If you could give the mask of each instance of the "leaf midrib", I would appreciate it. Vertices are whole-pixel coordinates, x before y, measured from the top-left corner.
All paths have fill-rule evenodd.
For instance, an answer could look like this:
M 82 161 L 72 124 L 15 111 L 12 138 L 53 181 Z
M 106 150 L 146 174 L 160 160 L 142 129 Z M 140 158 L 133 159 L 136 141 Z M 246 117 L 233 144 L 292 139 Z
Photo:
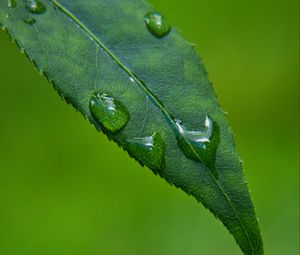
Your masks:
M 167 110 L 163 106 L 156 97 L 146 86 L 143 81 L 142 81 L 124 65 L 122 63 L 107 46 L 98 39 L 94 33 L 79 20 L 68 10 L 63 6 L 55 0 L 48 0 L 51 2 L 60 10 L 80 27 L 84 31 L 88 34 L 88 36 L 94 40 L 117 64 L 136 82 L 139 86 L 151 99 L 155 104 L 163 113 L 167 119 L 169 123 L 170 123 L 174 126 L 175 130 L 177 130 L 172 118 Z M 209 169 L 208 170 L 213 180 L 221 191 L 227 201 L 232 209 L 242 228 L 245 234 L 250 245 L 251 249 L 254 255 L 254 250 L 247 231 L 246 230 L 230 199 L 219 182 Z M 190 147 L 190 148 L 199 160 L 202 161 L 198 154 L 190 143 L 183 134 L 182 136 L 185 141 Z

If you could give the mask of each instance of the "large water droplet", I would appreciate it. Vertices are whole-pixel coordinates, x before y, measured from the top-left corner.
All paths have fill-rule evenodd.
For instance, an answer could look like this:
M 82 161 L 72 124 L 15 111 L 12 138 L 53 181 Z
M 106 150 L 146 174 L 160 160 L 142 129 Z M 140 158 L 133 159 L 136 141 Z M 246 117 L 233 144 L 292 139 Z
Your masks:
M 197 161 L 201 162 L 207 166 L 211 171 L 216 178 L 217 174 L 216 170 L 215 165 L 216 152 L 220 142 L 220 132 L 218 124 L 209 117 L 210 116 L 205 116 L 202 130 L 193 131 L 189 131 L 180 120 L 174 120 L 179 134 L 177 137 L 179 146 L 187 158 Z
M 46 6 L 44 4 L 37 0 L 26 0 L 26 8 L 30 13 L 37 14 L 41 14 L 46 12 Z
M 156 132 L 152 136 L 136 138 L 128 140 L 127 147 L 129 154 L 135 158 L 143 165 L 145 165 L 151 169 L 156 173 L 165 168 L 165 144 L 160 134 Z
M 160 38 L 164 37 L 166 35 L 170 32 L 170 27 L 162 14 L 155 12 L 149 12 L 151 13 L 146 14 L 144 19 L 147 27 L 148 29 L 155 37 Z
M 8 3 L 8 7 L 11 8 L 15 8 L 17 5 L 16 0 L 8 0 L 7 3 Z
M 36 22 L 36 20 L 34 18 L 30 17 L 28 19 L 24 20 L 25 23 L 31 25 L 35 24 Z
M 92 95 L 90 102 L 90 109 L 93 115 L 105 131 L 112 132 L 112 133 L 117 132 L 126 126 L 129 119 L 129 114 L 127 109 L 120 101 L 109 95 L 104 93 L 96 93 Z

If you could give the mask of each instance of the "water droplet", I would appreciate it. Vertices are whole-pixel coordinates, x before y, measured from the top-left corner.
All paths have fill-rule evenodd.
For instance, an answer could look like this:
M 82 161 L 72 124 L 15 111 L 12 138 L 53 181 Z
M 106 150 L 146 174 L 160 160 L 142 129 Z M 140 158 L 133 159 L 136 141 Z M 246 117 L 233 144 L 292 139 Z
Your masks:
M 109 95 L 104 93 L 96 93 L 92 95 L 90 102 L 90 109 L 93 115 L 105 131 L 112 132 L 112 133 L 117 132 L 126 126 L 129 119 L 129 114 L 127 109 L 120 101 Z
M 26 8 L 30 13 L 37 14 L 41 14 L 46 12 L 46 6 L 44 4 L 37 0 L 27 0 L 26 3 Z
M 149 12 L 151 13 L 146 14 L 144 19 L 147 27 L 148 29 L 155 37 L 160 38 L 164 37 L 166 35 L 170 32 L 170 27 L 162 14 L 155 12 Z
M 217 176 L 215 165 L 216 152 L 220 142 L 220 133 L 218 124 L 214 121 L 208 116 L 206 116 L 203 125 L 203 129 L 198 131 L 189 131 L 183 124 L 181 120 L 174 120 L 179 134 L 177 137 L 179 146 L 187 158 L 197 161 L 201 162 L 207 166 L 211 171 L 216 178 Z
M 11 8 L 15 8 L 17 5 L 16 0 L 8 0 L 7 3 L 8 3 L 8 7 Z
M 127 147 L 129 154 L 135 158 L 143 165 L 145 165 L 151 169 L 156 173 L 161 170 L 165 169 L 165 144 L 160 134 L 156 132 L 152 135 L 147 137 L 135 138 L 127 141 Z
M 30 17 L 26 20 L 24 20 L 25 23 L 31 25 L 35 24 L 36 22 L 36 20 L 34 18 Z

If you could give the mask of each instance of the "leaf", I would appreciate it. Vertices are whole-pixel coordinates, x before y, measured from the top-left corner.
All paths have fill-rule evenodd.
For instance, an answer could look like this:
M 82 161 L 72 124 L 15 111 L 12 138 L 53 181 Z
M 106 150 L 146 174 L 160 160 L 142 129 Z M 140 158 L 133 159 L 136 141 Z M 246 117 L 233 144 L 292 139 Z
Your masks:
M 224 114 L 219 106 L 203 65 L 197 56 L 191 44 L 184 40 L 177 30 L 169 27 L 163 15 L 153 12 L 153 8 L 142 0 L 44 0 L 40 1 L 28 0 L 0 0 L 0 22 L 2 27 L 34 64 L 40 73 L 44 74 L 63 98 L 70 103 L 95 125 L 98 130 L 103 132 L 143 165 L 148 167 L 172 184 L 193 196 L 214 214 L 231 232 L 244 253 L 248 255 L 263 255 L 262 242 L 254 210 L 243 175 L 240 161 L 236 151 L 232 135 Z

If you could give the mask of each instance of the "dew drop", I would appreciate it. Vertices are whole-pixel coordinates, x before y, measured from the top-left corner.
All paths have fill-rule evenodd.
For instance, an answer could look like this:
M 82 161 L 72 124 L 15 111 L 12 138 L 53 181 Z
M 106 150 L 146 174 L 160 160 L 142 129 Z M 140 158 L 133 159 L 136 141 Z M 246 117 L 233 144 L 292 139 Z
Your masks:
M 15 8 L 17 5 L 16 0 L 8 0 L 7 3 L 9 8 Z
M 97 120 L 104 130 L 113 133 L 120 131 L 121 129 L 125 127 L 129 119 L 129 114 L 127 109 L 121 102 L 110 95 L 103 93 L 96 93 L 92 95 L 89 106 L 92 113 L 96 120 Z
M 144 16 L 145 23 L 148 29 L 155 37 L 160 38 L 164 37 L 166 35 L 170 32 L 170 27 L 162 14 L 155 12 L 151 12 L 147 14 Z
M 208 116 L 205 117 L 202 130 L 190 131 L 185 127 L 181 120 L 176 119 L 175 122 L 179 135 L 177 136 L 178 144 L 180 148 L 183 152 L 187 158 L 197 161 L 201 162 L 208 167 L 215 177 L 217 177 L 216 169 L 215 166 L 216 152 L 220 142 L 220 133 L 218 124 L 214 121 Z
M 130 154 L 135 158 L 143 165 L 145 165 L 151 169 L 156 173 L 165 168 L 165 144 L 161 136 L 157 131 L 153 135 L 146 137 L 141 137 L 132 139 L 127 141 L 127 148 Z
M 41 14 L 46 12 L 46 6 L 44 4 L 37 0 L 27 0 L 26 3 L 26 8 L 30 13 L 37 14 Z
M 28 19 L 24 20 L 25 23 L 31 25 L 35 24 L 36 22 L 36 20 L 34 18 L 30 17 Z

